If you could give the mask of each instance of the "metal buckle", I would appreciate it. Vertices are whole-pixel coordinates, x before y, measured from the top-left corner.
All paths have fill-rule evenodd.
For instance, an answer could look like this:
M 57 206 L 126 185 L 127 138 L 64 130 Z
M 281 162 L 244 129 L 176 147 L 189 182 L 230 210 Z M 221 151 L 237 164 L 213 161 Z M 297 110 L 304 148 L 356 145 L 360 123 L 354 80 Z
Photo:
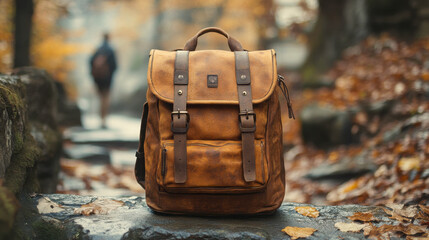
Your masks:
M 188 131 L 189 127 L 190 116 L 188 112 L 186 111 L 182 111 L 178 109 L 177 111 L 172 111 L 171 114 L 171 131 L 174 133 L 186 133 Z M 184 128 L 180 128 L 174 127 L 174 123 L 173 118 L 174 115 L 178 115 L 178 119 L 180 119 L 181 115 L 181 114 L 185 114 L 186 118 L 186 126 Z
M 240 112 L 238 117 L 239 119 L 239 123 L 240 131 L 243 132 L 247 133 L 248 132 L 255 132 L 256 128 L 256 115 L 254 111 L 249 111 L 247 108 L 244 112 Z M 249 115 L 253 116 L 254 121 L 253 123 L 253 127 L 243 127 L 242 124 L 241 120 L 241 116 L 246 116 L 246 119 L 248 119 Z

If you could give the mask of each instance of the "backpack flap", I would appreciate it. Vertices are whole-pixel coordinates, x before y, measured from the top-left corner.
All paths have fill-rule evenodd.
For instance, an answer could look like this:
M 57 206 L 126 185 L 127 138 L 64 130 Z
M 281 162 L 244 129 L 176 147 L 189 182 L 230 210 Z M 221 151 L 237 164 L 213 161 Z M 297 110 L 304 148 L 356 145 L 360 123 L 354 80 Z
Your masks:
M 189 51 L 189 78 L 187 98 L 187 104 L 239 104 L 238 100 L 234 52 L 215 50 Z M 262 102 L 269 98 L 274 91 L 276 85 L 277 75 L 275 55 L 274 50 L 265 50 L 248 52 L 250 66 L 252 97 L 252 103 L 257 104 Z M 152 50 L 150 56 L 150 62 L 148 76 L 148 84 L 151 91 L 155 96 L 161 100 L 172 104 L 174 100 L 174 67 L 176 52 L 172 51 Z M 217 86 L 211 82 L 217 80 Z

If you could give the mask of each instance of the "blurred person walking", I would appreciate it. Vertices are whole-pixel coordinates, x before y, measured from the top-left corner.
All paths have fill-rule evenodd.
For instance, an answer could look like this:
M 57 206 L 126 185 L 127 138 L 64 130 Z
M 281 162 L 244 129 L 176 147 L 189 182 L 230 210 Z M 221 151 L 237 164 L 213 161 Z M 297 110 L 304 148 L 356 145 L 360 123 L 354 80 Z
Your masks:
M 104 32 L 103 39 L 103 43 L 97 49 L 90 59 L 91 74 L 95 83 L 97 87 L 100 100 L 100 113 L 102 124 L 102 128 L 106 128 L 106 118 L 108 114 L 109 101 L 110 89 L 112 82 L 112 78 L 115 71 L 117 67 L 116 59 L 114 50 L 109 43 L 109 34 Z

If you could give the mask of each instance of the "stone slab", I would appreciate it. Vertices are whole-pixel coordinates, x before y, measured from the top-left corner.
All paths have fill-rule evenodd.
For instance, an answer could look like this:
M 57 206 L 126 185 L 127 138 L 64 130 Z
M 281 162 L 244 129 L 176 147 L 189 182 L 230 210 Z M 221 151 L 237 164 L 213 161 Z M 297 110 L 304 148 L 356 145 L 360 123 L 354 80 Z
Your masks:
M 26 200 L 28 205 L 32 205 L 34 209 L 39 204 L 47 199 L 52 201 L 52 212 L 46 211 L 41 211 L 39 219 L 34 221 L 43 222 L 44 229 L 43 234 L 51 225 L 57 232 L 57 237 L 64 239 L 290 239 L 281 230 L 287 226 L 310 227 L 318 230 L 314 234 L 306 239 L 366 239 L 362 233 L 341 232 L 333 225 L 338 222 L 353 222 L 347 218 L 357 212 L 372 212 L 380 221 L 375 225 L 394 224 L 394 220 L 390 219 L 380 207 L 352 205 L 338 206 L 313 206 L 320 212 L 320 216 L 316 218 L 307 217 L 295 212 L 295 206 L 311 206 L 294 203 L 285 203 L 273 215 L 267 216 L 235 217 L 211 217 L 177 216 L 158 214 L 154 213 L 146 206 L 144 197 L 135 196 L 114 198 L 125 203 L 124 205 L 111 211 L 107 214 L 84 216 L 73 212 L 82 205 L 95 201 L 97 197 L 55 194 L 32 196 Z M 40 231 L 36 229 L 35 235 L 41 237 Z M 108 197 L 98 197 L 103 200 Z M 31 225 L 24 222 L 26 226 Z

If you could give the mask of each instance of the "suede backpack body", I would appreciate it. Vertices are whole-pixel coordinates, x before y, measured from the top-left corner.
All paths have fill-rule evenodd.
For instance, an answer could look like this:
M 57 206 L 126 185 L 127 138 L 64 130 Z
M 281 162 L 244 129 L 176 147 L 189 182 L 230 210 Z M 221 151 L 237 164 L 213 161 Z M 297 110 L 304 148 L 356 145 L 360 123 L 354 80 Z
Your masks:
M 294 117 L 283 79 L 277 75 L 275 50 L 245 51 L 238 41 L 219 28 L 205 28 L 187 42 L 183 50 L 172 51 L 152 50 L 150 54 L 147 79 L 148 83 L 147 101 L 144 105 L 135 172 L 138 182 L 145 188 L 147 205 L 155 211 L 164 213 L 204 215 L 226 215 L 271 213 L 279 207 L 283 201 L 285 189 L 285 174 L 283 154 L 281 112 L 278 93 L 283 92 L 286 96 L 290 118 Z M 198 37 L 208 32 L 220 33 L 226 37 L 231 51 L 211 50 L 195 51 Z

